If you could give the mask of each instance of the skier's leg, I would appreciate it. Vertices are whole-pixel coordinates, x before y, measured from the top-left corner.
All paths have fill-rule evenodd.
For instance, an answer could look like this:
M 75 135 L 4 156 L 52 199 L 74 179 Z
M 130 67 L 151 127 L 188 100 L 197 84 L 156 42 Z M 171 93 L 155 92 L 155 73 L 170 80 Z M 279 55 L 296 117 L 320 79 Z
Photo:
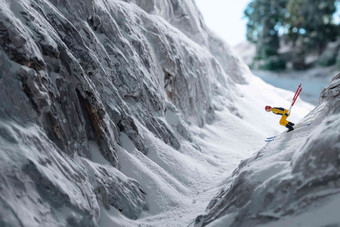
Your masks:
M 287 132 L 294 130 L 294 129 L 289 123 L 288 125 L 287 123 L 286 128 L 288 128 L 288 131 Z
M 294 128 L 292 127 L 294 124 L 288 121 L 287 120 L 287 116 L 283 115 L 281 118 L 280 123 L 280 125 L 282 125 L 286 127 L 287 129 L 288 127 L 288 132 L 294 130 Z
M 280 120 L 280 125 L 285 126 L 289 123 L 286 119 L 287 119 L 287 116 L 283 115 L 282 116 Z

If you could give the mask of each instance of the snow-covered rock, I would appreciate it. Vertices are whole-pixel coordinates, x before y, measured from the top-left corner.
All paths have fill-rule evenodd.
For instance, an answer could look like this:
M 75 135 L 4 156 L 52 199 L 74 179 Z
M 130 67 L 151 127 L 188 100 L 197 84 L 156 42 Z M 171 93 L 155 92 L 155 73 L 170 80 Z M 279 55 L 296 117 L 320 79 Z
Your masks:
M 340 74 L 339 72 L 321 93 L 319 105 L 300 122 L 295 127 L 295 131 L 281 134 L 261 149 L 252 157 L 241 162 L 224 187 L 210 203 L 207 208 L 206 213 L 197 217 L 195 226 L 328 226 L 337 226 L 340 222 L 338 213 L 340 197 L 340 186 L 339 181 L 340 165 Z
M 246 78 L 251 76 L 249 70 L 230 49 L 229 47 L 207 29 L 193 1 L 150 1 L 147 5 L 141 1 L 131 1 L 77 0 L 1 0 L 0 19 L 0 148 L 1 183 L 0 190 L 0 226 L 97 226 L 101 219 L 102 209 L 115 209 L 131 219 L 137 219 L 142 212 L 150 209 L 154 213 L 170 201 L 151 203 L 153 198 L 147 198 L 146 192 L 154 190 L 151 185 L 144 182 L 145 175 L 150 174 L 152 180 L 158 185 L 158 176 L 174 190 L 186 191 L 174 175 L 190 185 L 189 176 L 182 172 L 174 173 L 176 166 L 165 163 L 163 169 L 155 164 L 152 159 L 155 151 L 163 150 L 169 153 L 181 151 L 201 152 L 187 124 L 202 126 L 214 120 L 214 111 L 225 105 L 234 112 L 233 95 L 237 90 L 234 83 L 246 83 Z M 131 160 L 138 160 L 139 166 L 128 166 Z M 144 176 L 137 180 L 138 174 L 148 168 Z M 165 162 L 155 155 L 154 159 L 161 163 Z
M 261 146 L 265 134 L 277 132 L 281 127 L 270 122 L 275 117 L 266 115 L 262 107 L 267 104 L 289 106 L 293 93 L 275 88 L 252 76 L 248 68 L 224 42 L 209 31 L 192 0 L 153 1 L 91 0 L 0 0 L 0 226 L 7 226 L 173 226 L 186 224 L 202 212 L 211 196 L 212 182 L 217 182 L 233 169 L 240 159 L 246 157 Z M 295 120 L 305 115 L 311 106 L 303 102 L 298 102 L 291 118 Z M 325 99 L 332 94 L 330 90 L 325 93 Z
M 178 29 L 195 42 L 206 47 L 210 52 L 218 60 L 219 64 L 218 66 L 216 62 L 211 63 L 216 67 L 222 67 L 232 80 L 238 83 L 246 83 L 248 78 L 251 74 L 249 69 L 240 58 L 228 44 L 216 35 L 206 26 L 203 18 L 194 0 L 189 0 L 185 1 L 179 0 L 156 0 L 149 1 L 137 0 L 124 0 L 129 2 L 133 2 L 149 13 L 155 15 L 159 15 L 172 25 Z

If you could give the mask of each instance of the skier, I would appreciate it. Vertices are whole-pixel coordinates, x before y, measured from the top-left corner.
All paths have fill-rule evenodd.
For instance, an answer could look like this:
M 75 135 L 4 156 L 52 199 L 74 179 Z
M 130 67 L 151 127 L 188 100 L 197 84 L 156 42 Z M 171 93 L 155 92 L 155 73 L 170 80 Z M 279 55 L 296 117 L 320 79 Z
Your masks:
M 287 118 L 290 114 L 288 110 L 281 107 L 276 107 L 266 106 L 265 109 L 268 112 L 273 112 L 273 113 L 278 115 L 282 115 L 281 119 L 280 120 L 280 125 L 282 125 L 289 129 L 288 130 L 287 132 L 294 130 L 293 125 L 294 127 L 294 123 L 287 121 Z

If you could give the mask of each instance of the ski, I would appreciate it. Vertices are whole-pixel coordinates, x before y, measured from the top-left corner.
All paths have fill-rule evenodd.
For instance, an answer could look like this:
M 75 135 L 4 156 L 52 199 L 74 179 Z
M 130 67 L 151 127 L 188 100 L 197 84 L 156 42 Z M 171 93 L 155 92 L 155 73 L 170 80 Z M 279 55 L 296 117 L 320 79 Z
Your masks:
M 276 137 L 277 136 L 271 136 L 273 137 L 269 137 L 265 139 L 265 142 L 269 142 L 273 141 Z
M 300 126 L 301 125 L 295 126 L 297 127 L 293 129 L 295 130 L 290 131 L 290 132 L 301 129 L 302 128 L 306 127 L 311 126 L 311 123 L 307 123 L 307 124 Z M 265 139 L 265 143 L 266 141 L 267 143 L 272 141 L 278 136 L 270 136 L 272 137 L 268 137 Z M 287 131 L 286 133 L 288 133 Z
M 311 123 L 306 123 L 308 124 L 300 125 L 297 126 L 293 129 L 295 130 L 300 129 L 306 127 L 311 126 Z

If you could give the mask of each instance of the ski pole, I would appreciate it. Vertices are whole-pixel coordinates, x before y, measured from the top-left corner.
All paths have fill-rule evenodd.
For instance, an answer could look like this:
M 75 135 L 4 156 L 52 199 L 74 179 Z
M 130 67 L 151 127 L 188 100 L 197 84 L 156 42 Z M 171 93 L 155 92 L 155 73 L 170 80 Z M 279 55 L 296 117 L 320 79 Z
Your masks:
M 288 116 L 290 114 L 292 106 L 296 103 L 295 102 L 297 99 L 302 90 L 301 83 L 300 84 L 297 89 L 293 98 L 292 104 L 291 105 L 288 111 Z
M 297 94 L 299 90 L 301 87 L 301 83 L 300 83 L 294 95 L 293 100 L 294 101 L 297 97 L 298 95 Z
M 296 97 L 293 101 L 292 106 L 293 106 L 298 97 L 302 90 L 302 87 L 298 92 Z

